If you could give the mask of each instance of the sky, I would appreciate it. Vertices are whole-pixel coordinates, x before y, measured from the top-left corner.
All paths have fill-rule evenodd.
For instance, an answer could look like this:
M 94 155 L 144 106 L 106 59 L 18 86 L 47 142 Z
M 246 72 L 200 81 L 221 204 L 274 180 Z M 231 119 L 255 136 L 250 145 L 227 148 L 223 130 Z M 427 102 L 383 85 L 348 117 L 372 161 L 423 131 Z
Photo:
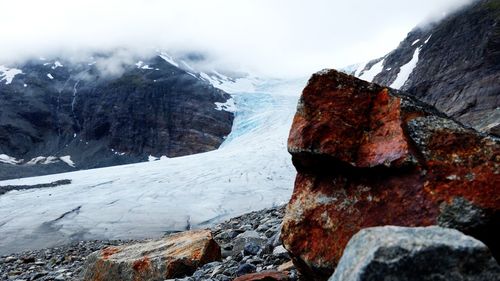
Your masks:
M 211 65 L 229 70 L 244 71 L 275 77 L 301 77 L 325 68 L 337 68 L 379 57 L 394 49 L 410 30 L 417 25 L 435 21 L 472 0 L 148 0 L 0 0 L 0 63 L 10 63 L 32 57 L 82 54 L 89 51 L 123 48 L 135 54 L 146 54 L 158 48 L 164 49 L 176 55 L 185 52 L 199 52 L 205 54 Z

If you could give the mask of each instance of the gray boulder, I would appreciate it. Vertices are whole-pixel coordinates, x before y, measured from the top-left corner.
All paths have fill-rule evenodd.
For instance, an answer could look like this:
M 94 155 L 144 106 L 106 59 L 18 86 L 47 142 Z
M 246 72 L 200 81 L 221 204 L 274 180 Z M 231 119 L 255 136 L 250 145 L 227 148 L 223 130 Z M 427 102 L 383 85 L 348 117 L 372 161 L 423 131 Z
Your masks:
M 351 238 L 335 271 L 328 281 L 375 281 L 379 280 L 418 281 L 437 280 L 455 281 L 496 281 L 500 280 L 500 267 L 486 246 L 481 242 L 456 230 L 434 226 L 428 227 L 416 227 L 412 228 L 391 226 L 365 228 Z

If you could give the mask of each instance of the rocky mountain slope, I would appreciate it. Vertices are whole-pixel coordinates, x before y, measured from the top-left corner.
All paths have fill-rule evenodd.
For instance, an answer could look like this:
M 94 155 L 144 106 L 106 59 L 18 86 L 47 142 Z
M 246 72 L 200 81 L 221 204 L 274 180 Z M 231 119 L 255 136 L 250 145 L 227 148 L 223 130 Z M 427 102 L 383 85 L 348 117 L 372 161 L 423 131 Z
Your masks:
M 365 80 L 403 90 L 434 106 L 457 120 L 478 130 L 500 135 L 500 3 L 496 0 L 480 0 L 448 16 L 439 22 L 417 27 L 409 33 L 396 49 L 383 57 L 348 69 L 349 74 L 353 74 Z
M 150 57 L 118 58 L 113 54 L 96 54 L 89 59 L 77 61 L 73 59 L 33 59 L 23 64 L 0 67 L 0 179 L 28 176 L 145 161 L 150 155 L 158 158 L 162 156 L 173 157 L 209 151 L 218 148 L 232 129 L 234 103 L 230 95 L 214 87 L 207 81 L 194 74 L 177 67 L 171 58 L 161 53 Z

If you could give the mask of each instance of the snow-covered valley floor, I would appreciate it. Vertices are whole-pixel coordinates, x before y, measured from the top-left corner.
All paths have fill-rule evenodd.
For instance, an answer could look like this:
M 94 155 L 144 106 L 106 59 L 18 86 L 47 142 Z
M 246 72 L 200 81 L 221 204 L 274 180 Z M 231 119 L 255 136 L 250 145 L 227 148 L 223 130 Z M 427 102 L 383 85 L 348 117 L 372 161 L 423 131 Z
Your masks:
M 123 239 L 157 237 L 167 232 L 191 228 L 202 228 L 231 217 L 250 211 L 285 203 L 291 194 L 295 173 L 286 146 L 287 135 L 296 108 L 297 98 L 304 83 L 297 83 L 296 87 L 291 86 L 286 90 L 277 90 L 273 87 L 254 93 L 233 94 L 238 110 L 232 132 L 219 150 L 206 153 L 143 163 L 14 180 L 2 181 L 0 185 L 28 185 L 52 182 L 70 178 L 71 184 L 56 187 L 9 192 L 0 196 L 0 254 L 59 245 L 75 240 L 90 239 Z

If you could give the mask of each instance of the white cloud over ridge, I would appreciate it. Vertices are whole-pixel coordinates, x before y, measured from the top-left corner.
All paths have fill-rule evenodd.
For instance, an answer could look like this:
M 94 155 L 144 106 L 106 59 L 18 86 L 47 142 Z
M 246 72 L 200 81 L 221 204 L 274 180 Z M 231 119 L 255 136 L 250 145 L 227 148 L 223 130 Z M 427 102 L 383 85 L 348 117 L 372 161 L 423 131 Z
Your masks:
M 164 48 L 174 52 L 199 51 L 210 54 L 216 64 L 235 69 L 250 69 L 263 75 L 280 76 L 301 76 L 326 67 L 339 67 L 377 57 L 393 49 L 414 26 L 423 21 L 440 19 L 442 14 L 471 1 L 467 0 L 354 0 L 347 1 L 325 0 L 143 0 L 0 0 L 0 62 L 10 62 L 31 57 L 58 55 L 77 55 L 89 50 L 103 51 L 118 48 L 126 48 L 139 55 L 150 52 L 157 48 Z

